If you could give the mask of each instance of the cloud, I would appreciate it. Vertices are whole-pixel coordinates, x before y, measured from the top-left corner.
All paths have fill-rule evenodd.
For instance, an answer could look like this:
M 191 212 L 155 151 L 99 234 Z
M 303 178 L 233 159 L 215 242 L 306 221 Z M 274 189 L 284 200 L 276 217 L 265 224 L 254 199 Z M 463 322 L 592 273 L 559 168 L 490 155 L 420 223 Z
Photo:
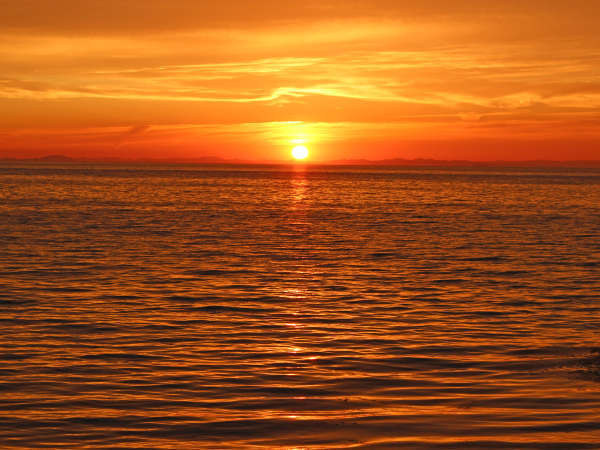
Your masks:
M 80 98 L 219 103 L 264 103 L 280 105 L 313 97 L 344 98 L 358 101 L 429 105 L 444 108 L 478 107 L 488 112 L 537 106 L 591 108 L 598 108 L 599 84 L 576 82 L 593 77 L 594 65 L 577 60 L 557 67 L 554 59 L 542 58 L 504 62 L 508 54 L 499 51 L 494 58 L 485 58 L 485 49 L 471 47 L 460 52 L 437 50 L 430 51 L 380 52 L 357 51 L 337 56 L 264 58 L 201 63 L 147 66 L 136 68 L 110 69 L 87 67 L 83 71 L 68 69 L 56 77 L 56 69 L 51 69 L 52 77 L 42 72 L 27 79 L 0 79 L 0 97 L 38 99 L 42 100 Z M 561 75 L 568 69 L 573 75 L 567 78 Z M 536 73 L 536 83 L 532 82 L 532 70 Z M 57 78 L 58 82 L 51 82 L 50 78 Z M 528 90 L 523 90 L 524 85 L 530 85 Z
M 212 2 L 189 0 L 129 0 L 125 2 L 118 0 L 23 0 L 1 2 L 0 29 L 29 34 L 33 31 L 45 34 L 77 35 L 120 34 L 124 35 L 204 29 L 251 29 L 312 22 L 326 18 L 334 20 L 375 19 L 390 18 L 408 23 L 415 22 L 479 22 L 486 29 L 503 35 L 520 33 L 525 36 L 554 33 L 559 29 L 571 33 L 594 33 L 600 6 L 595 2 L 580 0 L 546 0 L 543 4 L 510 0 L 483 3 L 475 0 L 430 0 L 426 2 L 415 0 L 373 0 L 366 2 L 339 0 L 306 0 L 292 4 L 273 0 L 254 0 L 250 8 L 247 1 L 235 0 Z
M 130 146 L 162 137 L 161 126 L 196 125 L 193 138 L 182 129 L 169 129 L 173 139 L 224 140 L 212 127 L 252 124 L 245 129 L 259 130 L 257 123 L 274 124 L 289 123 L 339 124 L 328 128 L 319 124 L 322 138 L 329 141 L 334 129 L 342 130 L 351 139 L 384 137 L 389 140 L 424 136 L 463 139 L 468 136 L 498 138 L 497 129 L 511 135 L 550 135 L 544 126 L 563 136 L 569 125 L 580 133 L 595 134 L 586 118 L 600 112 L 600 85 L 596 82 L 600 63 L 600 39 L 595 23 L 600 7 L 595 2 L 547 0 L 542 7 L 535 2 L 413 1 L 374 0 L 370 2 L 309 0 L 292 5 L 266 0 L 258 0 L 250 6 L 240 0 L 217 2 L 142 0 L 119 1 L 113 0 L 24 0 L 20 2 L 0 2 L 0 57 L 3 61 L 0 82 L 0 127 L 38 129 L 42 137 L 46 128 L 81 129 L 123 127 L 113 137 L 99 140 Z M 229 131 L 238 139 L 267 135 Z M 273 130 L 290 130 L 288 126 L 276 125 Z

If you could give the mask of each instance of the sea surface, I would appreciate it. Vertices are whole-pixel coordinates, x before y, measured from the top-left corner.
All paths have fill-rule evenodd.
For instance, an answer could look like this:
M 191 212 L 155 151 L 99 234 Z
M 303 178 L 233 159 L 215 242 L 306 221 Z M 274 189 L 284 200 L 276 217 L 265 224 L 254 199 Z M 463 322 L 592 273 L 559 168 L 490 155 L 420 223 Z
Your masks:
M 292 166 L 170 166 L 3 163 L 0 172 L 0 448 L 337 449 L 467 449 L 600 449 L 600 170 L 549 168 L 408 168 Z

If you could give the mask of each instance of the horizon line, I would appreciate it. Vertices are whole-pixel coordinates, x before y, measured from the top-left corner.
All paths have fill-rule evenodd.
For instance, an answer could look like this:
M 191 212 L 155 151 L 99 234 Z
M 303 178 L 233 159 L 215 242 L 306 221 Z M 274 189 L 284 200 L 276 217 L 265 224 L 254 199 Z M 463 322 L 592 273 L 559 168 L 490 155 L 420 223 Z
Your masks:
M 600 165 L 600 159 L 594 160 L 577 159 L 571 160 L 531 159 L 508 160 L 504 159 L 487 160 L 417 158 L 412 159 L 399 157 L 395 158 L 376 159 L 354 158 L 314 161 L 278 160 L 251 160 L 232 158 L 232 159 L 213 156 L 208 156 L 189 158 L 182 157 L 160 158 L 133 158 L 129 159 L 114 157 L 71 157 L 60 154 L 52 154 L 39 157 L 23 158 L 0 157 L 0 162 L 65 163 L 139 163 L 162 164 L 235 165 L 297 165 L 301 166 L 316 165 L 387 165 L 391 166 L 416 165 L 475 165 L 479 166 L 520 164 L 533 165 L 571 165 L 575 164 Z

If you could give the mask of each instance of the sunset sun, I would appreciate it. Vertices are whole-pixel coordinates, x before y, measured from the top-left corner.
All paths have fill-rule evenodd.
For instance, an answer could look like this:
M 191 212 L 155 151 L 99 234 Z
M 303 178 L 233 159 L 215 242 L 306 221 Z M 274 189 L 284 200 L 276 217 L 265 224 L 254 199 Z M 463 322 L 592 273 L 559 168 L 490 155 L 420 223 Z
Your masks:
M 294 159 L 298 160 L 302 160 L 306 159 L 309 153 L 308 148 L 302 145 L 298 145 L 293 148 L 291 152 Z

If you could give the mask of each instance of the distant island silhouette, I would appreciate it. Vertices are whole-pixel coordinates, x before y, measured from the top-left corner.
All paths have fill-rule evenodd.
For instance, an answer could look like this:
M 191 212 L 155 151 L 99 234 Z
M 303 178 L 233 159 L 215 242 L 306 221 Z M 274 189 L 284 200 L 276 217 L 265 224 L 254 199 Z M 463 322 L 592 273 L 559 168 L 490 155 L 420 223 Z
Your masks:
M 476 160 L 448 160 L 424 158 L 409 159 L 399 158 L 377 160 L 361 159 L 342 159 L 304 162 L 301 164 L 312 165 L 358 166 L 430 166 L 479 167 L 493 166 L 522 167 L 600 167 L 600 160 Z M 292 160 L 265 160 L 261 161 L 255 160 L 229 159 L 213 156 L 206 156 L 194 158 L 145 158 L 133 159 L 111 158 L 75 158 L 60 154 L 53 154 L 34 158 L 0 158 L 0 162 L 39 163 L 126 163 L 159 164 L 204 164 L 235 165 L 246 164 L 250 165 L 279 164 L 295 164 Z

